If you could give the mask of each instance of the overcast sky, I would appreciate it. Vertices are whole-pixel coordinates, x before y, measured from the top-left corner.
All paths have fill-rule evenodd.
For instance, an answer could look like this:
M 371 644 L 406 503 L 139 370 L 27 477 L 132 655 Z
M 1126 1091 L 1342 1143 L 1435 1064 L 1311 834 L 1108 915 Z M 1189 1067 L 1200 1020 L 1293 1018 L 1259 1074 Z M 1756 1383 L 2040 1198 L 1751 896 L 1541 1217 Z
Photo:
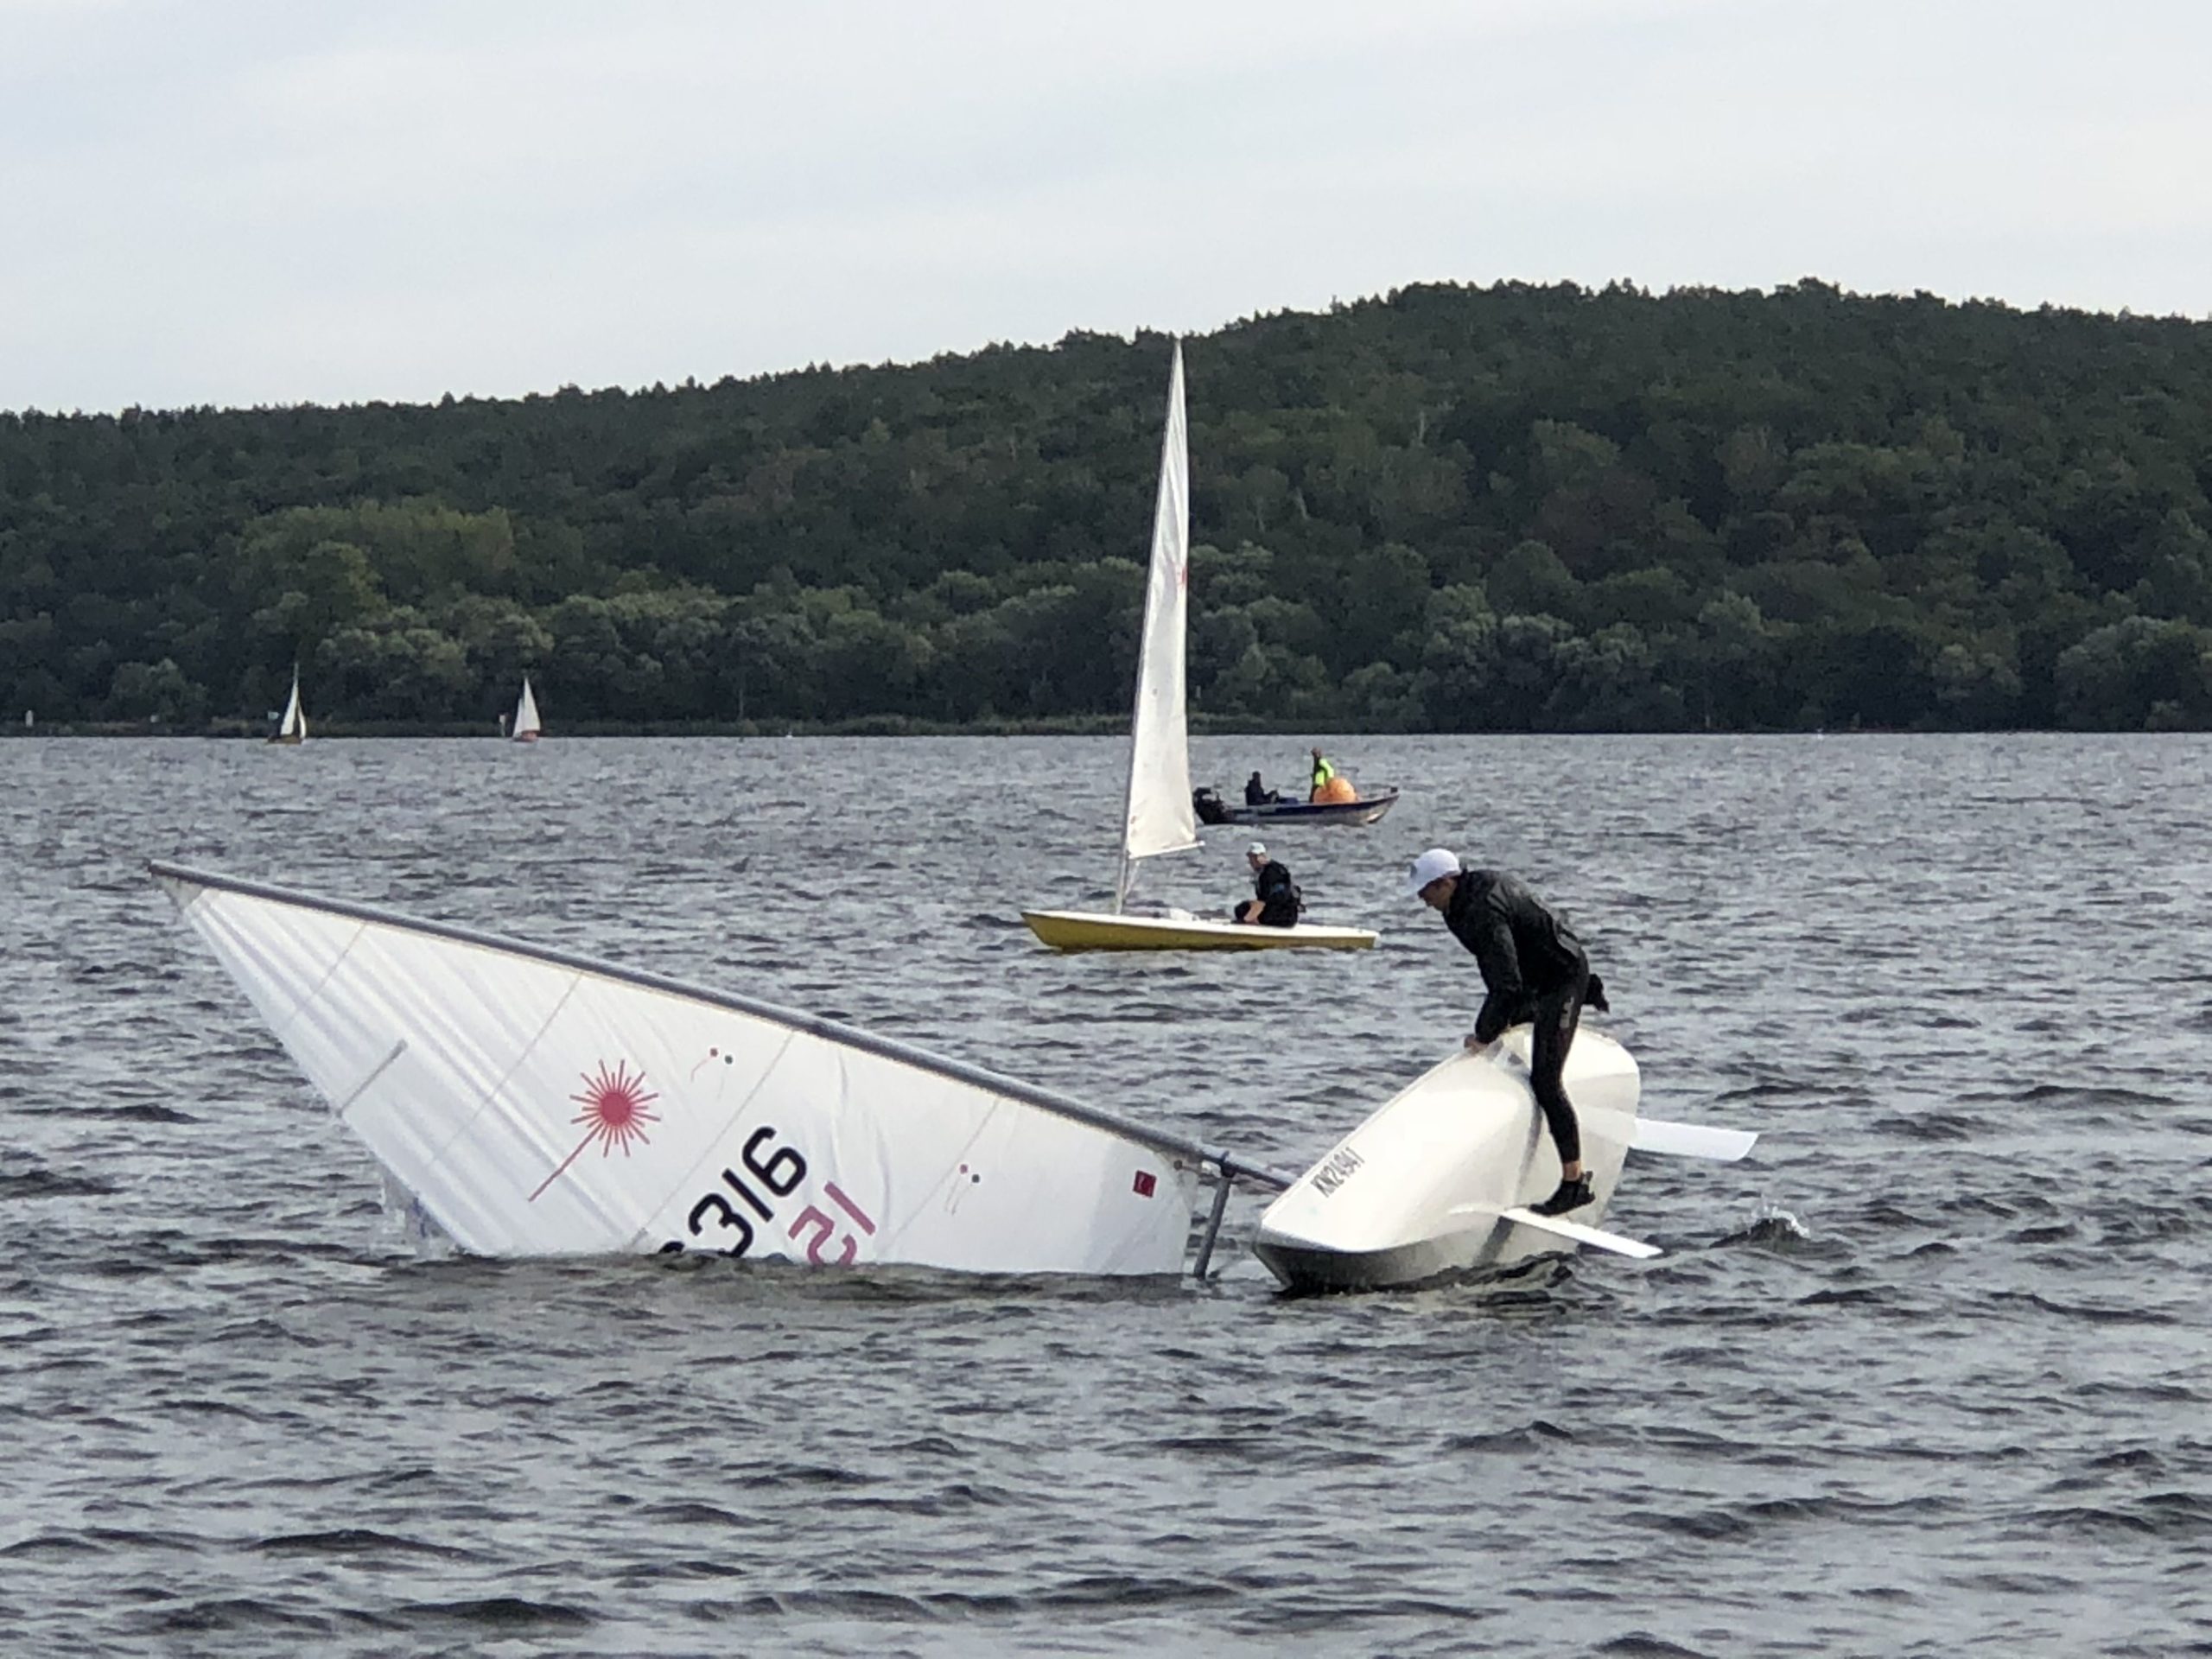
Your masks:
M 1849 288 L 2208 316 L 2212 302 L 2212 0 L 0 0 L 0 408 L 81 409 L 432 398 L 715 378 L 825 362 L 906 360 L 1084 329 L 1204 331 L 1260 311 L 1319 308 L 1419 281 L 1557 280 L 1764 288 L 1811 274 Z

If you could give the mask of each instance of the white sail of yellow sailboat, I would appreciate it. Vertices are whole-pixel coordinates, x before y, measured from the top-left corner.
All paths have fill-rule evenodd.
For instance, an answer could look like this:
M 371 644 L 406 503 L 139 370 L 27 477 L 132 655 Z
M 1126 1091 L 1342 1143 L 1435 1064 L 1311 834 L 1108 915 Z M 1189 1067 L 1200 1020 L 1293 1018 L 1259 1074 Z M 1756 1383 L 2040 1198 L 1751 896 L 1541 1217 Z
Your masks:
M 1153 950 L 1366 949 L 1377 940 L 1370 930 L 1301 925 L 1288 927 L 1244 924 L 1179 914 L 1160 916 L 1126 913 L 1124 909 L 1137 861 L 1199 847 L 1189 776 L 1185 703 L 1185 643 L 1189 564 L 1187 435 L 1182 356 L 1179 341 L 1173 352 L 1131 734 L 1130 766 L 1113 913 L 1025 910 L 1022 918 L 1043 943 L 1060 950 Z

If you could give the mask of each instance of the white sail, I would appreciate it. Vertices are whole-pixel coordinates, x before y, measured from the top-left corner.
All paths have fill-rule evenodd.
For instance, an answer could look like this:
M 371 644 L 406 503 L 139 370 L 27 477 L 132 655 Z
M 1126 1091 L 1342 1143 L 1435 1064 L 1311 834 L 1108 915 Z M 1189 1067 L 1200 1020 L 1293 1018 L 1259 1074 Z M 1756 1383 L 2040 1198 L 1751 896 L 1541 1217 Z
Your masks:
M 307 726 L 302 708 L 298 672 L 296 667 L 288 702 L 276 734 L 283 739 L 304 740 L 307 734 Z
M 466 1251 L 499 1255 L 690 1249 L 821 1263 L 908 1263 L 978 1271 L 1166 1274 L 1180 1270 L 1202 1166 L 1242 1174 L 1224 1155 L 1019 1084 L 805 1016 L 580 958 L 219 876 L 156 864 L 156 874 L 298 1064 L 423 1218 Z
M 525 675 L 510 734 L 513 741 L 536 741 L 541 734 L 541 722 L 528 676 Z
M 1188 459 L 1182 358 L 1179 340 L 1173 352 L 1132 727 L 1130 766 L 1123 843 L 1126 861 L 1192 848 L 1198 842 L 1188 766 L 1185 704 L 1185 649 L 1188 568 Z M 1121 887 L 1126 890 L 1128 874 L 1125 862 Z

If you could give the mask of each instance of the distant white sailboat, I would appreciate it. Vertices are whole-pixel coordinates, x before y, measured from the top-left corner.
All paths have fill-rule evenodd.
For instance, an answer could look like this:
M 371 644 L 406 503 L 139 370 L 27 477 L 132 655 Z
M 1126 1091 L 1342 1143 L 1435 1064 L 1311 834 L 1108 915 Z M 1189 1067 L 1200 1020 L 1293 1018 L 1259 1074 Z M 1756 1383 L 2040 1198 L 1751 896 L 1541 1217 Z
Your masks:
M 537 741 L 541 735 L 541 721 L 529 678 L 525 673 L 519 699 L 510 728 L 511 740 L 517 742 L 530 743 Z
M 308 734 L 308 728 L 302 708 L 298 670 L 296 664 L 288 702 L 276 732 L 267 740 L 273 744 L 296 745 L 304 741 Z
M 1179 340 L 1173 351 L 1134 710 L 1121 862 L 1113 913 L 1025 910 L 1023 918 L 1044 944 L 1063 950 L 1242 950 L 1295 948 L 1363 949 L 1373 946 L 1377 935 L 1368 930 L 1306 925 L 1267 926 L 1196 918 L 1127 915 L 1123 910 L 1137 860 L 1199 847 L 1189 773 L 1185 701 L 1185 645 L 1189 563 L 1187 434 L 1182 357 Z

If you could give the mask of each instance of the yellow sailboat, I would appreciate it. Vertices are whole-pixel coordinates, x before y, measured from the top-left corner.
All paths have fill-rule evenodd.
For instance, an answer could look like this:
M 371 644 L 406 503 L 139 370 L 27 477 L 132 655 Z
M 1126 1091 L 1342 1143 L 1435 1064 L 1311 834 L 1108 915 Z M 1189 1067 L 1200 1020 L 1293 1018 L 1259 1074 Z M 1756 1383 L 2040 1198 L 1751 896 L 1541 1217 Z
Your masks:
M 1051 911 L 1024 911 L 1023 919 L 1043 943 L 1061 950 L 1243 950 L 1290 949 L 1363 950 L 1372 948 L 1379 937 L 1372 931 L 1300 923 L 1291 927 L 1250 925 L 1184 915 L 1154 916 Z

